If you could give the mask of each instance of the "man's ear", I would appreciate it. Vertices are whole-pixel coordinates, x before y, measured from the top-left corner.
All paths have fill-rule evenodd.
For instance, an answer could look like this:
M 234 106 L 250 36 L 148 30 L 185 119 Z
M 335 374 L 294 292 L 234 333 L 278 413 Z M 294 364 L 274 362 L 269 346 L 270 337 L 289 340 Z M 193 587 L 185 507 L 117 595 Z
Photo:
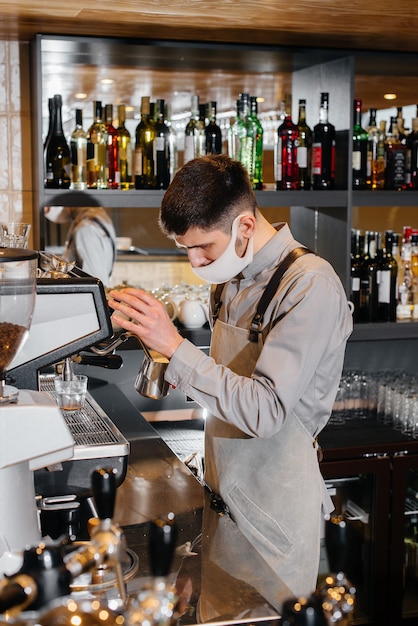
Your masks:
M 243 237 L 250 239 L 254 235 L 256 226 L 256 217 L 251 214 L 244 214 L 240 220 L 239 227 L 239 231 Z

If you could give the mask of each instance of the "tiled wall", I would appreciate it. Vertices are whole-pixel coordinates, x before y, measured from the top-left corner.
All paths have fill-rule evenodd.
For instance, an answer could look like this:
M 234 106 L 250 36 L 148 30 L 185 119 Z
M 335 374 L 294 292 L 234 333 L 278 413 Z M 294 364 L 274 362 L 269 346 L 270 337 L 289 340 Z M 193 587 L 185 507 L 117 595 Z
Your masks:
M 28 44 L 10 41 L 0 41 L 0 113 L 1 145 L 0 190 L 0 221 L 23 221 L 32 223 L 32 191 L 30 114 Z

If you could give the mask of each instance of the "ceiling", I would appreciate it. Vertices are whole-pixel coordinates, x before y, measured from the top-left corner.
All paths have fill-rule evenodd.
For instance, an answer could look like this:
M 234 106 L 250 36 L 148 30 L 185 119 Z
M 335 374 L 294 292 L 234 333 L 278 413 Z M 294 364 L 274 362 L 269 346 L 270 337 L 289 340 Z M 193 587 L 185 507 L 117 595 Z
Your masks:
M 318 47 L 331 57 L 355 50 L 356 62 L 355 96 L 363 99 L 363 109 L 410 105 L 418 101 L 418 64 L 414 53 L 418 53 L 418 3 L 407 0 L 380 0 L 378 6 L 374 0 L 285 0 L 182 0 L 101 0 L 97 2 L 75 0 L 59 3 L 54 0 L 15 0 L 10 2 L 0 2 L 0 38 L 28 41 L 37 33 L 120 37 L 151 41 L 162 40 L 198 42 L 187 55 L 167 53 L 162 68 L 155 68 L 155 59 L 148 56 L 146 47 L 139 74 L 137 65 L 129 63 L 129 55 L 124 54 L 121 60 L 123 71 L 106 63 L 106 58 L 87 59 L 83 70 L 73 71 L 71 59 L 67 58 L 63 67 L 52 63 L 45 76 L 47 92 L 61 94 L 69 109 L 79 105 L 73 95 L 83 90 L 87 95 L 86 102 L 101 98 L 133 105 L 137 115 L 141 95 L 169 99 L 178 111 L 186 107 L 192 93 L 199 94 L 202 101 L 216 100 L 226 108 L 233 107 L 239 92 L 246 91 L 265 97 L 265 108 L 275 107 L 290 85 L 290 73 L 294 67 L 294 55 L 284 51 L 277 66 L 267 60 L 260 65 L 266 70 L 259 72 L 260 64 L 252 64 L 255 52 L 250 45 L 289 47 L 288 51 L 304 49 L 302 57 L 310 63 L 318 58 Z M 229 49 L 199 51 L 199 43 L 213 44 L 232 43 Z M 397 100 L 389 104 L 382 97 L 388 91 L 397 93 Z M 217 68 L 217 55 L 222 54 L 222 70 L 204 72 L 205 68 Z M 99 81 L 104 77 L 114 79 L 111 87 L 104 87 Z M 249 48 L 242 56 L 242 43 Z M 181 84 L 177 71 L 178 67 L 182 69 Z

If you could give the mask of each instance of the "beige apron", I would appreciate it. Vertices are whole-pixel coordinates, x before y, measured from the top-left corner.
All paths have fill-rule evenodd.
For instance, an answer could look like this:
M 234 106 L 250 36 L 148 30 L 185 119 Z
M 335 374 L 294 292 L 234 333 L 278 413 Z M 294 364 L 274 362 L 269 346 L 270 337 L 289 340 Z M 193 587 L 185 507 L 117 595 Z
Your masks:
M 333 508 L 320 473 L 315 442 L 294 413 L 287 417 L 279 432 L 267 439 L 249 437 L 232 425 L 212 416 L 207 418 L 205 438 L 205 481 L 211 489 L 220 495 L 229 507 L 233 520 L 224 517 L 216 532 L 226 533 L 225 542 L 219 537 L 212 545 L 219 552 L 213 561 L 227 559 L 227 534 L 233 530 L 221 531 L 234 522 L 269 570 L 274 573 L 285 587 L 295 596 L 306 596 L 316 588 L 319 561 L 321 514 L 321 503 L 329 513 Z M 211 356 L 240 375 L 250 377 L 262 347 L 260 334 L 258 343 L 248 341 L 248 330 L 231 326 L 218 319 L 214 326 L 211 349 Z M 274 579 L 261 589 L 256 585 L 262 595 L 274 606 L 279 608 L 283 600 L 282 589 L 276 594 Z M 221 554 L 219 548 L 224 543 L 225 553 Z

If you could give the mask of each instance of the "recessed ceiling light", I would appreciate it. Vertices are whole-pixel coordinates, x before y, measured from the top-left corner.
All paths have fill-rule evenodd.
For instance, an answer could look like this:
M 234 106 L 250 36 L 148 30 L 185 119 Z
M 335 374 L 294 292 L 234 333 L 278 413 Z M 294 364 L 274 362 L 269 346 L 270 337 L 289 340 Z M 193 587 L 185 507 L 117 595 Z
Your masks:
M 126 112 L 131 112 L 135 110 L 136 109 L 132 106 L 126 106 L 125 109 Z
M 100 80 L 101 84 L 106 85 L 108 85 L 113 84 L 114 80 L 109 78 L 105 78 Z
M 384 99 L 389 100 L 395 100 L 397 98 L 397 94 L 393 93 L 388 93 L 384 94 Z
M 85 93 L 79 92 L 81 93 L 76 93 L 75 96 L 76 99 L 83 99 L 87 98 L 87 94 Z

